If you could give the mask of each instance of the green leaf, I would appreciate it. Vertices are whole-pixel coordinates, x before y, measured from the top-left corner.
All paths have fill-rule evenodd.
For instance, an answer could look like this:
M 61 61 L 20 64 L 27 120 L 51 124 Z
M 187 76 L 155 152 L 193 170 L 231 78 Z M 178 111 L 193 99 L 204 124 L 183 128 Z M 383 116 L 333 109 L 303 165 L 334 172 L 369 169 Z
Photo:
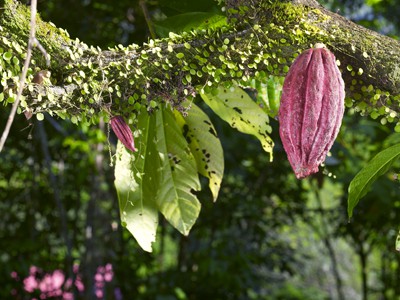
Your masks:
M 284 77 L 272 77 L 268 79 L 267 86 L 267 93 L 268 97 L 266 97 L 268 100 L 268 104 L 267 104 L 270 110 L 270 115 L 274 117 L 277 116 L 279 108 L 279 104 L 281 96 L 283 81 Z
M 158 211 L 160 211 L 171 224 L 183 234 L 187 235 L 195 222 L 200 211 L 200 204 L 193 192 L 201 189 L 197 173 L 196 162 L 178 125 L 171 110 L 164 108 L 157 110 L 150 116 L 145 109 L 139 114 L 137 128 L 135 132 L 135 143 L 140 151 L 132 155 L 122 147 L 118 145 L 117 159 L 115 171 L 115 183 L 118 195 L 121 213 L 121 220 L 145 251 L 152 252 L 151 244 L 155 241 L 156 231 L 158 223 Z
M 273 141 L 268 134 L 272 131 L 269 121 L 268 114 L 257 105 L 245 91 L 238 87 L 232 87 L 228 89 L 221 87 L 209 93 L 201 93 L 202 98 L 211 109 L 225 121 L 229 123 L 234 128 L 244 133 L 253 135 L 259 139 L 264 150 L 270 154 L 270 158 L 272 162 Z
M 226 25 L 226 17 L 222 15 L 217 14 L 208 12 L 190 12 L 187 13 L 176 15 L 168 18 L 162 21 L 156 22 L 154 25 L 156 32 L 159 37 L 168 37 L 169 32 L 179 33 L 184 32 L 189 32 L 194 29 L 199 30 L 211 28 L 216 28 L 221 27 Z
M 158 164 L 156 151 L 154 142 L 155 134 L 155 118 L 150 118 L 146 112 L 139 114 L 138 127 L 137 131 L 139 134 L 135 140 L 139 150 L 136 154 L 131 154 L 119 142 L 117 149 L 117 159 L 115 169 L 115 184 L 119 201 L 121 220 L 137 241 L 144 251 L 152 252 L 152 244 L 155 240 L 158 223 L 158 215 L 157 206 L 155 201 L 156 195 L 156 188 L 153 184 L 159 181 L 157 171 Z
M 351 182 L 348 189 L 348 214 L 349 218 L 352 217 L 354 207 L 358 204 L 359 200 L 366 194 L 373 183 L 378 177 L 384 174 L 388 171 L 392 164 L 400 155 L 400 143 L 384 150 L 380 152 L 358 173 Z
M 373 6 L 378 4 L 383 0 L 367 0 L 366 3 L 368 6 Z
M 156 118 L 156 134 L 155 141 L 158 152 L 160 164 L 158 171 L 160 181 L 158 185 L 152 188 L 157 188 L 157 204 L 160 211 L 171 224 L 180 232 L 185 235 L 188 235 L 191 228 L 194 224 L 199 214 L 201 206 L 193 192 L 200 190 L 200 184 L 197 172 L 196 162 L 182 133 L 171 110 L 167 108 L 157 110 L 151 118 Z
M 283 81 L 284 77 L 266 76 L 260 76 L 256 79 L 252 79 L 248 84 L 257 91 L 249 95 L 255 99 L 258 104 L 267 112 L 269 116 L 274 118 L 278 115 L 279 103 L 281 95 Z M 248 94 L 249 92 L 247 89 L 246 91 Z
M 224 163 L 223 150 L 221 144 L 214 127 L 209 118 L 199 107 L 192 103 L 187 116 L 183 117 L 181 113 L 175 110 L 175 114 L 177 121 L 183 132 L 184 137 L 188 143 L 196 161 L 198 172 L 209 179 L 209 186 L 213 196 L 213 200 L 216 201 L 220 188 L 224 170 Z
M 396 243 L 395 245 L 396 251 L 400 251 L 400 229 L 396 239 Z
M 13 57 L 11 52 L 5 52 L 3 55 L 3 59 L 6 61 L 10 61 L 12 58 Z
M 44 119 L 44 114 L 42 113 L 38 113 L 37 112 L 36 117 L 38 121 L 43 121 Z

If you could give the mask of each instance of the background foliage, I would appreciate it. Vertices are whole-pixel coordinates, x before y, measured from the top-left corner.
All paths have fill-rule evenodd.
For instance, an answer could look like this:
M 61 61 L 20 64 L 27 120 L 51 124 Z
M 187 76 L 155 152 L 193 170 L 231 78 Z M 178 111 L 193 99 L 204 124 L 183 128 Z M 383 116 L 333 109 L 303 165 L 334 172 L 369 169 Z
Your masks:
M 85 288 L 63 286 L 78 298 L 93 299 L 285 299 L 396 299 L 400 296 L 400 255 L 393 250 L 400 219 L 399 183 L 395 171 L 400 169 L 397 161 L 391 171 L 377 180 L 373 188 L 359 204 L 350 223 L 347 218 L 347 188 L 352 178 L 379 151 L 399 142 L 400 138 L 390 126 L 359 115 L 353 110 L 347 110 L 340 134 L 322 172 L 308 180 L 300 181 L 295 179 L 279 141 L 276 119 L 271 120 L 271 136 L 275 144 L 272 163 L 256 138 L 234 131 L 197 98 L 196 103 L 208 114 L 222 142 L 225 159 L 225 174 L 217 202 L 213 203 L 213 196 L 207 187 L 208 182 L 201 177 L 202 191 L 196 195 L 203 207 L 189 237 L 179 235 L 161 216 L 154 252 L 150 254 L 143 252 L 127 230 L 121 227 L 117 196 L 107 143 L 107 124 L 96 127 L 77 126 L 46 115 L 44 121 L 29 125 L 23 116 L 18 117 L 4 151 L 0 155 L 0 242 L 0 281 L 2 285 L 0 298 L 29 299 L 40 296 L 39 288 L 28 293 L 24 279 L 30 275 L 31 265 L 41 268 L 36 277 L 59 270 L 75 280 L 81 279 Z M 87 43 L 102 46 L 144 42 L 152 34 L 162 35 L 169 31 L 180 31 L 186 28 L 203 26 L 205 21 L 220 22 L 220 11 L 215 1 L 119 1 L 115 2 L 83 0 L 57 1 L 40 1 L 38 9 L 43 17 Z M 367 27 L 395 37 L 400 34 L 395 1 L 321 1 L 324 5 Z M 100 267 L 108 264 L 113 266 L 113 278 L 100 288 L 95 279 Z M 0 124 L 3 128 L 9 112 L 7 107 L 1 110 Z M 152 18 L 154 33 L 150 30 L 145 17 L 146 13 Z M 115 137 L 110 135 L 111 152 L 115 154 Z M 79 276 L 74 270 L 74 265 L 79 265 Z M 103 294 L 95 293 L 101 288 Z

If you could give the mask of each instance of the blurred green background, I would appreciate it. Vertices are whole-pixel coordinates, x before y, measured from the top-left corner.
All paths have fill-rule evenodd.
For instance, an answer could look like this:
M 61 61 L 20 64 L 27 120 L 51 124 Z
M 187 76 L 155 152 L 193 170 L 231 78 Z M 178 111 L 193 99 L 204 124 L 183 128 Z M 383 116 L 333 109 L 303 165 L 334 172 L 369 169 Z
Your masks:
M 0 299 L 62 299 L 62 295 L 42 294 L 39 287 L 27 290 L 33 265 L 40 269 L 33 274 L 38 283 L 57 269 L 76 282 L 82 282 L 85 288 L 61 282 L 62 288 L 76 299 L 383 299 L 400 299 L 400 256 L 394 245 L 400 222 L 400 184 L 395 170 L 399 171 L 399 164 L 374 184 L 373 189 L 356 207 L 351 223 L 347 218 L 347 187 L 352 178 L 377 152 L 400 141 L 400 134 L 395 134 L 390 124 L 359 115 L 354 109 L 347 109 L 340 133 L 322 172 L 307 180 L 297 181 L 293 175 L 280 142 L 276 119 L 271 122 L 274 128 L 272 136 L 276 144 L 273 163 L 254 138 L 238 133 L 204 107 L 209 114 L 221 139 L 225 155 L 225 175 L 218 201 L 214 203 L 205 181 L 198 197 L 202 202 L 201 214 L 189 237 L 182 236 L 162 220 L 154 253 L 143 252 L 128 231 L 120 227 L 118 202 L 113 184 L 114 177 L 107 139 L 107 123 L 88 128 L 46 116 L 44 121 L 29 125 L 23 116 L 17 116 L 4 151 L 0 155 Z M 216 1 L 178 0 L 130 1 L 83 0 L 39 1 L 38 9 L 43 19 L 50 21 L 86 43 L 104 48 L 120 44 L 141 43 L 148 40 L 149 36 L 183 27 L 179 15 L 192 12 L 221 14 Z M 396 0 L 319 1 L 324 6 L 362 25 L 395 38 L 399 37 L 400 7 Z M 10 107 L 0 110 L 0 128 L 4 128 Z M 101 276 L 99 267 L 112 265 L 112 277 Z M 150 32 L 145 15 L 151 18 L 156 31 Z M 110 136 L 111 151 L 115 151 L 115 138 Z M 73 269 L 79 266 L 79 274 Z

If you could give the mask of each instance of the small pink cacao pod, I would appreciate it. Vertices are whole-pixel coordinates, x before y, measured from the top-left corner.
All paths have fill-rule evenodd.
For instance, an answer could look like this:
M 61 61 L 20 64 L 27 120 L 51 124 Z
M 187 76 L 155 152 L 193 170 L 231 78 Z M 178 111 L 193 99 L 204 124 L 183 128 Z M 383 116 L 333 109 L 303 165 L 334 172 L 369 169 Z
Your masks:
M 321 44 L 317 44 L 315 48 L 308 49 L 299 55 L 292 64 L 284 81 L 279 112 L 280 136 L 289 161 L 298 179 L 306 177 L 318 171 L 318 167 L 324 160 L 339 132 L 344 112 L 344 98 L 345 94 L 344 83 L 336 63 L 335 56 Z
M 117 137 L 122 143 L 126 148 L 134 152 L 138 150 L 135 148 L 133 136 L 132 132 L 130 128 L 122 116 L 115 116 L 110 119 L 110 125 Z

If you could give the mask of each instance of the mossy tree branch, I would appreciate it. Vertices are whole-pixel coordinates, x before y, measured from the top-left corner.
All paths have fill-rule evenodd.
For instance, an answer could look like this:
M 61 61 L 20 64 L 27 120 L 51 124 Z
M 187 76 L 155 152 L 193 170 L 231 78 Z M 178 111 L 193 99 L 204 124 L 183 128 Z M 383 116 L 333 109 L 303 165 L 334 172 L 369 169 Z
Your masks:
M 160 101 L 167 101 L 178 108 L 183 100 L 194 95 L 198 92 L 222 84 L 229 85 L 236 82 L 244 82 L 250 78 L 268 76 L 284 76 L 295 56 L 318 42 L 322 42 L 337 56 L 346 86 L 346 104 L 366 114 L 383 115 L 391 121 L 398 121 L 400 94 L 400 42 L 368 30 L 326 10 L 313 0 L 277 1 L 237 1 L 232 0 L 227 2 L 229 22 L 227 26 L 214 30 L 195 31 L 178 35 L 171 33 L 168 39 L 152 40 L 142 45 L 119 46 L 108 50 L 88 46 L 82 42 L 70 39 L 65 31 L 42 21 L 38 21 L 37 38 L 51 56 L 51 83 L 44 85 L 28 84 L 22 106 L 36 113 L 44 111 L 75 120 L 89 120 L 96 122 L 101 115 L 108 116 L 107 110 L 134 116 L 144 104 L 150 108 L 157 106 Z M 2 81 L 4 101 L 12 101 L 20 64 L 24 56 L 29 28 L 28 9 L 14 0 L 6 0 L 0 16 L 0 46 L 3 50 L 1 63 L 3 75 Z M 38 50 L 27 82 L 32 80 L 35 71 L 45 68 L 45 62 Z M 243 5 L 235 8 L 235 3 Z

